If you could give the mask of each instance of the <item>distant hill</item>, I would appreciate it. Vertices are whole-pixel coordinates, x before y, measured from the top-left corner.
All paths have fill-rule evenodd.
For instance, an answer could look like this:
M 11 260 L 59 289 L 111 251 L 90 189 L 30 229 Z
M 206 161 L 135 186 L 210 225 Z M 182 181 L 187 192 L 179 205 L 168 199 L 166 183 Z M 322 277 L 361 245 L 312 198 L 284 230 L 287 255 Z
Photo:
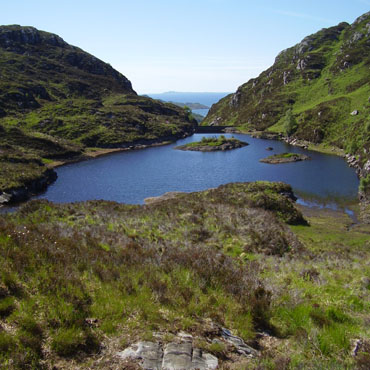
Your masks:
M 191 109 L 208 109 L 211 108 L 203 104 L 199 103 L 191 103 L 189 102 L 183 103 L 171 101 L 170 103 L 172 103 L 178 106 L 183 107 L 187 107 Z
M 334 27 L 324 29 L 303 39 L 299 44 L 283 51 L 277 56 L 273 65 L 257 77 L 240 86 L 235 93 L 225 97 L 212 107 L 203 123 L 208 124 L 241 126 L 248 130 L 265 130 L 286 133 L 286 122 L 290 115 L 294 127 L 289 133 L 291 137 L 325 145 L 332 145 L 343 149 L 348 153 L 356 155 L 362 168 L 370 156 L 370 31 L 370 12 L 358 18 L 353 24 L 341 23 Z

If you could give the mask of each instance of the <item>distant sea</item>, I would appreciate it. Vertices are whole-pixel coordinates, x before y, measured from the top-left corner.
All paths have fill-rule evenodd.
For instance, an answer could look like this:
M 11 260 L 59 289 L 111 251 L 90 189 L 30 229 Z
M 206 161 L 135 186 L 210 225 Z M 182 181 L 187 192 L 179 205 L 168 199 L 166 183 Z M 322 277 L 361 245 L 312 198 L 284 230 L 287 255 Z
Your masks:
M 177 92 L 172 91 L 168 92 L 152 94 L 145 94 L 152 98 L 161 100 L 165 101 L 169 101 L 183 103 L 200 103 L 210 107 L 217 102 L 222 98 L 231 93 L 229 92 Z M 194 109 L 193 112 L 201 115 L 205 117 L 210 109 Z

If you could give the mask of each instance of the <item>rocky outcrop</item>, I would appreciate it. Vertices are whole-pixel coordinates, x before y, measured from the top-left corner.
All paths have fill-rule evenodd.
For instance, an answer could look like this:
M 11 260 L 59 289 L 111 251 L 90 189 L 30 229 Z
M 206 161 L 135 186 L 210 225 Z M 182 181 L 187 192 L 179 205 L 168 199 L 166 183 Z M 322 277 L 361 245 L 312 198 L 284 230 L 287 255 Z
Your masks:
M 0 208 L 2 204 L 3 205 L 16 203 L 28 200 L 32 196 L 46 190 L 47 186 L 49 185 L 57 179 L 57 173 L 52 169 L 47 169 L 42 176 L 36 179 L 29 181 L 25 185 L 20 187 L 7 189 L 0 193 Z
M 149 342 L 138 342 L 125 350 L 117 354 L 117 356 L 123 359 L 129 358 L 139 360 L 141 361 L 141 367 L 146 370 L 201 370 L 211 370 L 216 369 L 218 365 L 218 361 L 216 357 L 199 349 L 193 348 L 192 343 L 188 342 L 174 343 L 169 343 L 163 346 L 159 343 Z
M 234 353 L 241 358 L 253 358 L 259 355 L 258 351 L 246 344 L 243 339 L 232 334 L 230 330 L 213 324 L 213 329 L 209 332 L 210 337 L 206 338 L 193 337 L 190 333 L 179 332 L 172 342 L 164 344 L 160 341 L 156 342 L 143 341 L 135 343 L 124 350 L 115 355 L 122 360 L 133 360 L 138 361 L 142 369 L 149 370 L 212 370 L 218 368 L 219 362 L 217 357 L 199 348 L 194 345 L 195 340 L 201 340 L 209 343 L 218 345 L 225 348 L 224 358 L 230 356 Z M 155 335 L 160 338 L 160 334 Z

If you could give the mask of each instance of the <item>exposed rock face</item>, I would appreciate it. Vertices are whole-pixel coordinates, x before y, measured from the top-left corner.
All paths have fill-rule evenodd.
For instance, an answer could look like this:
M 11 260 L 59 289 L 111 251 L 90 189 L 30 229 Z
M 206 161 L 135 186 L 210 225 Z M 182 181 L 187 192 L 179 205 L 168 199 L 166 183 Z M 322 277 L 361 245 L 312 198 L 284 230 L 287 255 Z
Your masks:
M 199 349 L 193 347 L 191 342 L 169 343 L 163 346 L 158 343 L 148 342 L 139 342 L 121 352 L 116 355 L 123 359 L 131 358 L 141 360 L 141 365 L 143 369 L 150 370 L 211 370 L 216 369 L 218 365 L 218 361 L 216 357 L 208 353 L 204 353 Z
M 179 332 L 174 341 L 163 345 L 157 342 L 139 342 L 130 346 L 123 351 L 116 354 L 120 359 L 125 360 L 130 359 L 139 361 L 142 368 L 146 370 L 210 370 L 218 368 L 218 358 L 193 346 L 193 336 L 187 333 Z M 227 329 L 216 325 L 212 330 L 214 338 L 212 339 L 212 343 L 217 343 L 227 347 L 229 351 L 236 353 L 242 358 L 250 358 L 259 356 L 258 351 L 246 344 L 241 338 L 234 335 Z M 210 337 L 207 341 L 211 342 Z

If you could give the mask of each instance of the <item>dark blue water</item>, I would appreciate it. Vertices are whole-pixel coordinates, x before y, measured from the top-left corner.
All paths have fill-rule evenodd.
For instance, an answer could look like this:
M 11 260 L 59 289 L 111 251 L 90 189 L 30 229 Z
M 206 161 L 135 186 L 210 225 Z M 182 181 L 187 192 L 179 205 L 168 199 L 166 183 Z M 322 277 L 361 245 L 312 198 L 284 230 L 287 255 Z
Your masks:
M 68 165 L 58 168 L 58 180 L 43 194 L 37 198 L 46 198 L 55 202 L 69 202 L 96 199 L 102 199 L 134 204 L 143 203 L 145 197 L 157 196 L 170 191 L 197 191 L 218 186 L 229 182 L 262 180 L 283 181 L 292 185 L 296 194 L 302 198 L 319 203 L 335 203 L 339 200 L 353 201 L 357 196 L 358 180 L 354 170 L 348 167 L 342 158 L 308 151 L 277 141 L 254 139 L 247 135 L 235 134 L 234 136 L 249 143 L 249 146 L 226 152 L 210 152 L 206 153 L 174 150 L 174 146 L 198 140 L 204 136 L 217 136 L 213 135 L 196 134 L 171 145 L 118 153 L 88 161 Z M 260 163 L 259 159 L 275 153 L 288 152 L 307 153 L 313 160 L 277 165 Z M 274 151 L 265 151 L 268 146 L 274 147 Z

